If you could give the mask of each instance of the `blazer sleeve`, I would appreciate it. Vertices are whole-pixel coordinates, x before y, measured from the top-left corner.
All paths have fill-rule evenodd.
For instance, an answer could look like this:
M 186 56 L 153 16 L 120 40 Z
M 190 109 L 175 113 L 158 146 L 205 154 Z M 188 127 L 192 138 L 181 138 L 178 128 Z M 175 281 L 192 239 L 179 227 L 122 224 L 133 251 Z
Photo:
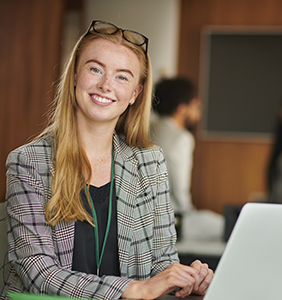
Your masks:
M 8 156 L 7 163 L 7 190 L 6 197 L 8 238 L 9 246 L 9 259 L 15 277 L 10 281 L 10 290 L 23 291 L 33 293 L 62 295 L 72 297 L 103 299 L 119 299 L 130 280 L 126 278 L 110 276 L 104 276 L 100 278 L 95 275 L 72 271 L 71 267 L 67 267 L 63 264 L 64 256 L 72 252 L 72 243 L 66 244 L 63 253 L 58 252 L 54 235 L 55 230 L 47 223 L 45 217 L 44 204 L 46 200 L 46 194 L 50 193 L 51 188 L 46 185 L 46 178 L 51 177 L 50 172 L 45 170 L 46 164 L 41 164 L 43 155 L 34 154 L 35 149 L 23 150 L 15 150 Z M 75 233 L 68 231 L 62 231 L 59 237 L 57 235 L 55 239 L 63 239 L 67 237 L 69 242 L 73 237 L 67 236 Z M 67 228 L 67 225 L 59 224 L 61 228 Z

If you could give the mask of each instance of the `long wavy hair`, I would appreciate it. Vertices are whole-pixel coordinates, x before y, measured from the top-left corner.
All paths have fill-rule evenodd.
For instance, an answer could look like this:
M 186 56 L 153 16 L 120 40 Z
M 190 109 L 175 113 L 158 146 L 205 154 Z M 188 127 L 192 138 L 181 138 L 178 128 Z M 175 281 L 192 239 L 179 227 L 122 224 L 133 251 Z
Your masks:
M 74 82 L 77 62 L 81 54 L 87 45 L 98 39 L 106 39 L 118 44 L 125 45 L 137 54 L 141 65 L 141 69 L 140 82 L 143 86 L 143 90 L 138 96 L 134 104 L 128 107 L 118 120 L 115 129 L 118 135 L 123 135 L 130 146 L 148 147 L 152 144 L 148 138 L 150 112 L 151 108 L 152 80 L 152 75 L 150 59 L 144 52 L 142 48 L 126 41 L 122 36 L 122 32 L 120 31 L 113 35 L 102 34 L 91 31 L 89 34 L 81 36 L 74 48 L 67 63 L 58 86 L 55 98 L 50 111 L 49 122 L 45 129 L 39 137 L 50 135 L 54 136 L 54 167 L 55 171 L 52 186 L 52 197 L 48 202 L 45 208 L 47 222 L 53 226 L 60 221 L 70 221 L 85 220 L 93 225 L 92 217 L 88 214 L 83 205 L 81 200 L 80 193 L 91 176 L 91 166 L 87 156 L 78 139 L 76 115 L 77 106 Z

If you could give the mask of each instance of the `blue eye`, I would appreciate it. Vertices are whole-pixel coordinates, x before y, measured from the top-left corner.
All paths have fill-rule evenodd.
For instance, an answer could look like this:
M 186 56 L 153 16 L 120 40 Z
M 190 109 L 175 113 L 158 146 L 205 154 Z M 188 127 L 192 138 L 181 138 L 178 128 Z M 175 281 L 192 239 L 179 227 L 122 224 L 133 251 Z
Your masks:
M 92 67 L 89 69 L 95 73 L 99 73 L 100 72 L 98 68 Z
M 124 81 L 128 81 L 127 77 L 120 75 L 118 77 L 119 80 Z

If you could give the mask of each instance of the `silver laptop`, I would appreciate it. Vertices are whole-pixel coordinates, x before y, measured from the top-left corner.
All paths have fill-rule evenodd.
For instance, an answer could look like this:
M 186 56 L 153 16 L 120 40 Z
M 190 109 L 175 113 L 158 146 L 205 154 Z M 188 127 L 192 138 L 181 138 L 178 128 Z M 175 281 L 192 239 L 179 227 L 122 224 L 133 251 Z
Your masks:
M 274 204 L 249 203 L 243 207 L 233 231 L 218 265 L 212 282 L 203 300 L 282 300 L 282 204 Z

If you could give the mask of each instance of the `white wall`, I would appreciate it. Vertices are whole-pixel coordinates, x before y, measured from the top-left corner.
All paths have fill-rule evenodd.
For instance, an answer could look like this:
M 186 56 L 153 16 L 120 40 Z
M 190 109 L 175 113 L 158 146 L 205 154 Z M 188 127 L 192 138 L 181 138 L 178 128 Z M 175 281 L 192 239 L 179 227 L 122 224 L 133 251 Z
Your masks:
M 177 66 L 178 41 L 180 10 L 180 0 L 85 0 L 85 8 L 83 21 L 85 30 L 92 20 L 98 19 L 111 22 L 122 28 L 134 30 L 143 34 L 149 38 L 149 54 L 152 62 L 153 70 L 153 81 L 158 80 L 160 76 L 176 76 Z

